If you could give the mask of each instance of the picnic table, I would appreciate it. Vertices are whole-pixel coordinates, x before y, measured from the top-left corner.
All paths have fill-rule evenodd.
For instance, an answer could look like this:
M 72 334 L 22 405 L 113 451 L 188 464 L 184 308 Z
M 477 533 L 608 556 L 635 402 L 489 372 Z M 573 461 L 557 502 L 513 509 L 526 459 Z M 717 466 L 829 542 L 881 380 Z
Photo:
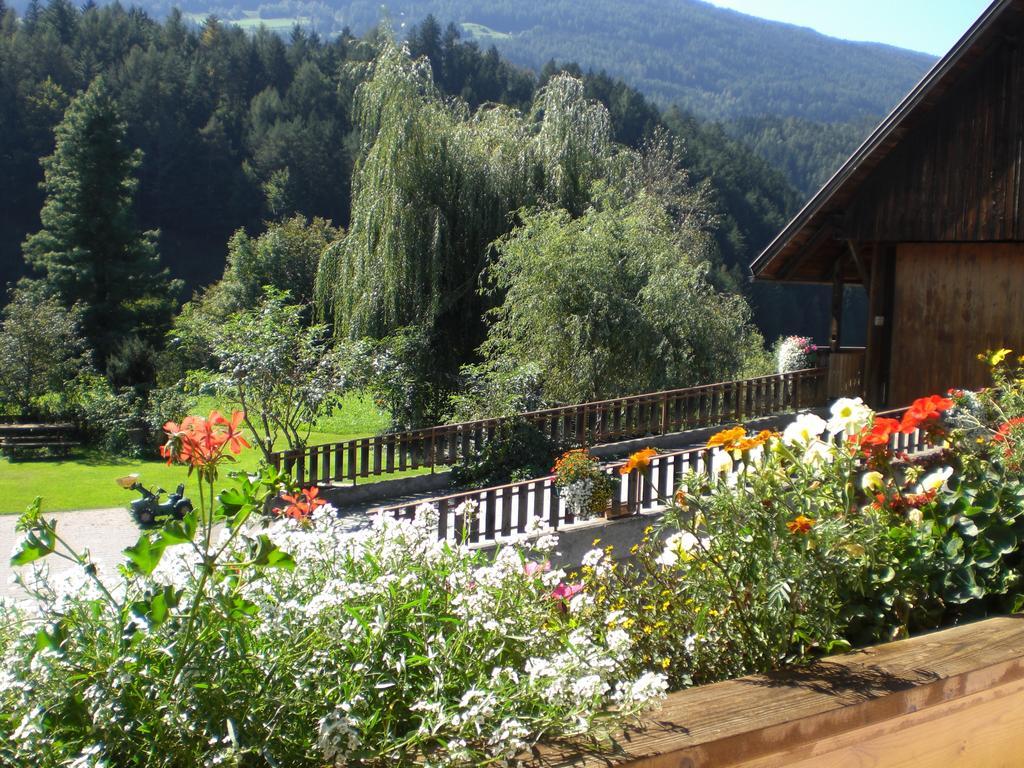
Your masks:
M 70 449 L 81 445 L 76 425 L 69 423 L 23 423 L 21 424 L 0 424 L 0 452 L 13 460 L 18 452 L 47 450 L 66 456 Z

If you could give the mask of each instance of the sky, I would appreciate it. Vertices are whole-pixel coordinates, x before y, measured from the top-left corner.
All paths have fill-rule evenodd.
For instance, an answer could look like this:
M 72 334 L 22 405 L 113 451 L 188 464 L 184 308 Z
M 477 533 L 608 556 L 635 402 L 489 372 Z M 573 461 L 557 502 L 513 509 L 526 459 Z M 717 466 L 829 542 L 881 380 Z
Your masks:
M 940 56 L 946 53 L 990 3 L 990 0 L 707 0 L 713 4 L 763 18 L 809 27 L 830 36 L 851 40 L 878 42 Z

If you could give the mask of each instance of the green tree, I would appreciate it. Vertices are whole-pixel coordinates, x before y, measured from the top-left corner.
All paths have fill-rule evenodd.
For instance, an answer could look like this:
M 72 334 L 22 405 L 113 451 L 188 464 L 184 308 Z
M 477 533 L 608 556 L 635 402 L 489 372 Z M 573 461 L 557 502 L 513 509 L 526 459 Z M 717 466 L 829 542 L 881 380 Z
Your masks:
M 344 393 L 345 382 L 336 359 L 325 344 L 326 328 L 321 325 L 306 327 L 303 320 L 304 306 L 290 302 L 287 293 L 269 287 L 256 306 L 233 314 L 221 323 L 203 325 L 202 329 L 221 371 L 211 382 L 207 371 L 194 371 L 193 383 L 214 383 L 220 392 L 245 412 L 245 424 L 256 437 L 257 445 L 267 459 L 278 439 L 284 440 L 289 450 L 303 448 L 317 418 L 333 411 Z
M 39 416 L 43 406 L 43 398 L 48 395 L 62 396 L 68 384 L 83 368 L 87 368 L 88 348 L 79 330 L 82 311 L 79 307 L 65 309 L 56 298 L 46 295 L 41 285 L 23 282 L 11 292 L 0 323 L 0 410 L 21 415 Z
M 581 216 L 573 220 L 565 210 L 521 211 L 521 226 L 496 242 L 497 258 L 487 271 L 487 289 L 504 300 L 490 315 L 488 338 L 480 349 L 490 367 L 503 373 L 532 366 L 540 370 L 543 398 L 549 402 L 572 402 L 727 379 L 740 372 L 749 347 L 762 344 L 749 322 L 750 311 L 742 297 L 714 290 L 707 278 L 708 256 L 714 242 L 708 233 L 691 225 L 681 229 L 664 209 L 645 194 L 628 201 L 609 189 Z
M 79 302 L 83 309 L 83 331 L 93 347 L 101 368 L 127 338 L 134 335 L 156 344 L 170 319 L 179 285 L 169 280 L 167 271 L 160 268 L 156 247 L 157 232 L 139 232 L 134 225 L 132 199 L 136 184 L 133 174 L 141 161 L 140 154 L 125 143 L 125 126 L 120 120 L 112 94 L 102 78 L 96 78 L 86 91 L 71 102 L 55 132 L 56 146 L 53 154 L 43 159 L 45 200 L 40 216 L 43 228 L 27 238 L 22 248 L 27 262 L 42 274 L 42 282 L 67 308 Z

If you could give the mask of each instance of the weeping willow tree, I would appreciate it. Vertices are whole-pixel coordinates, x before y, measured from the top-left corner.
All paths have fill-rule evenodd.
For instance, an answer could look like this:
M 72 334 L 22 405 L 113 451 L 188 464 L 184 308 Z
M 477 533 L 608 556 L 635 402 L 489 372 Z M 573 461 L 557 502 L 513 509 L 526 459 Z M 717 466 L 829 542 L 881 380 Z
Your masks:
M 582 83 L 568 76 L 555 77 L 538 94 L 533 110 L 526 116 L 506 107 L 486 106 L 472 114 L 461 100 L 444 99 L 433 85 L 429 63 L 414 59 L 387 40 L 356 95 L 355 115 L 362 142 L 353 179 L 351 220 L 347 236 L 324 255 L 317 281 L 318 307 L 340 337 L 382 337 L 410 324 L 426 328 L 438 350 L 446 354 L 438 365 L 463 363 L 482 340 L 486 297 L 477 288 L 492 242 L 512 228 L 514 211 L 546 204 L 581 212 L 593 181 L 607 174 L 612 156 L 609 118 L 604 106 L 585 100 Z

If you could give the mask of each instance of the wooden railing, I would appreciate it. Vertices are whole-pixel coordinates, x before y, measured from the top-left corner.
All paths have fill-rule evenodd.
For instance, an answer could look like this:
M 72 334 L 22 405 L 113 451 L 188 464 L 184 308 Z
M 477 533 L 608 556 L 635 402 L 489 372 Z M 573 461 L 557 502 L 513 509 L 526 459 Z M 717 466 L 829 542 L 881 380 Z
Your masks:
M 829 399 L 862 394 L 865 358 L 865 347 L 845 347 L 835 352 L 824 350 L 819 352 L 819 365 L 828 369 L 826 392 Z
M 493 437 L 503 422 L 522 420 L 534 425 L 558 444 L 590 445 L 665 434 L 784 413 L 824 404 L 827 369 L 823 368 L 606 400 L 524 413 L 514 417 L 467 422 L 312 446 L 298 451 L 275 452 L 270 456 L 274 467 L 291 473 L 298 484 L 351 481 L 419 468 L 452 465 Z
M 463 537 L 473 544 L 488 543 L 527 531 L 531 518 L 541 518 L 554 531 L 577 521 L 558 493 L 554 474 L 544 477 L 484 489 L 472 490 L 380 508 L 377 513 L 411 520 L 420 504 L 431 504 L 438 509 L 438 539 L 455 541 Z M 637 514 L 658 508 L 674 493 L 682 476 L 691 472 L 710 476 L 712 472 L 712 450 L 704 446 L 657 454 L 652 459 L 645 475 L 635 471 L 621 476 L 618 471 L 625 461 L 616 461 L 603 466 L 604 472 L 620 480 L 607 516 L 613 517 Z M 897 453 L 915 454 L 932 448 L 924 432 L 917 430 L 909 434 L 892 435 L 890 446 Z M 899 417 L 905 409 L 881 412 L 880 416 Z M 468 502 L 476 509 L 467 509 Z

